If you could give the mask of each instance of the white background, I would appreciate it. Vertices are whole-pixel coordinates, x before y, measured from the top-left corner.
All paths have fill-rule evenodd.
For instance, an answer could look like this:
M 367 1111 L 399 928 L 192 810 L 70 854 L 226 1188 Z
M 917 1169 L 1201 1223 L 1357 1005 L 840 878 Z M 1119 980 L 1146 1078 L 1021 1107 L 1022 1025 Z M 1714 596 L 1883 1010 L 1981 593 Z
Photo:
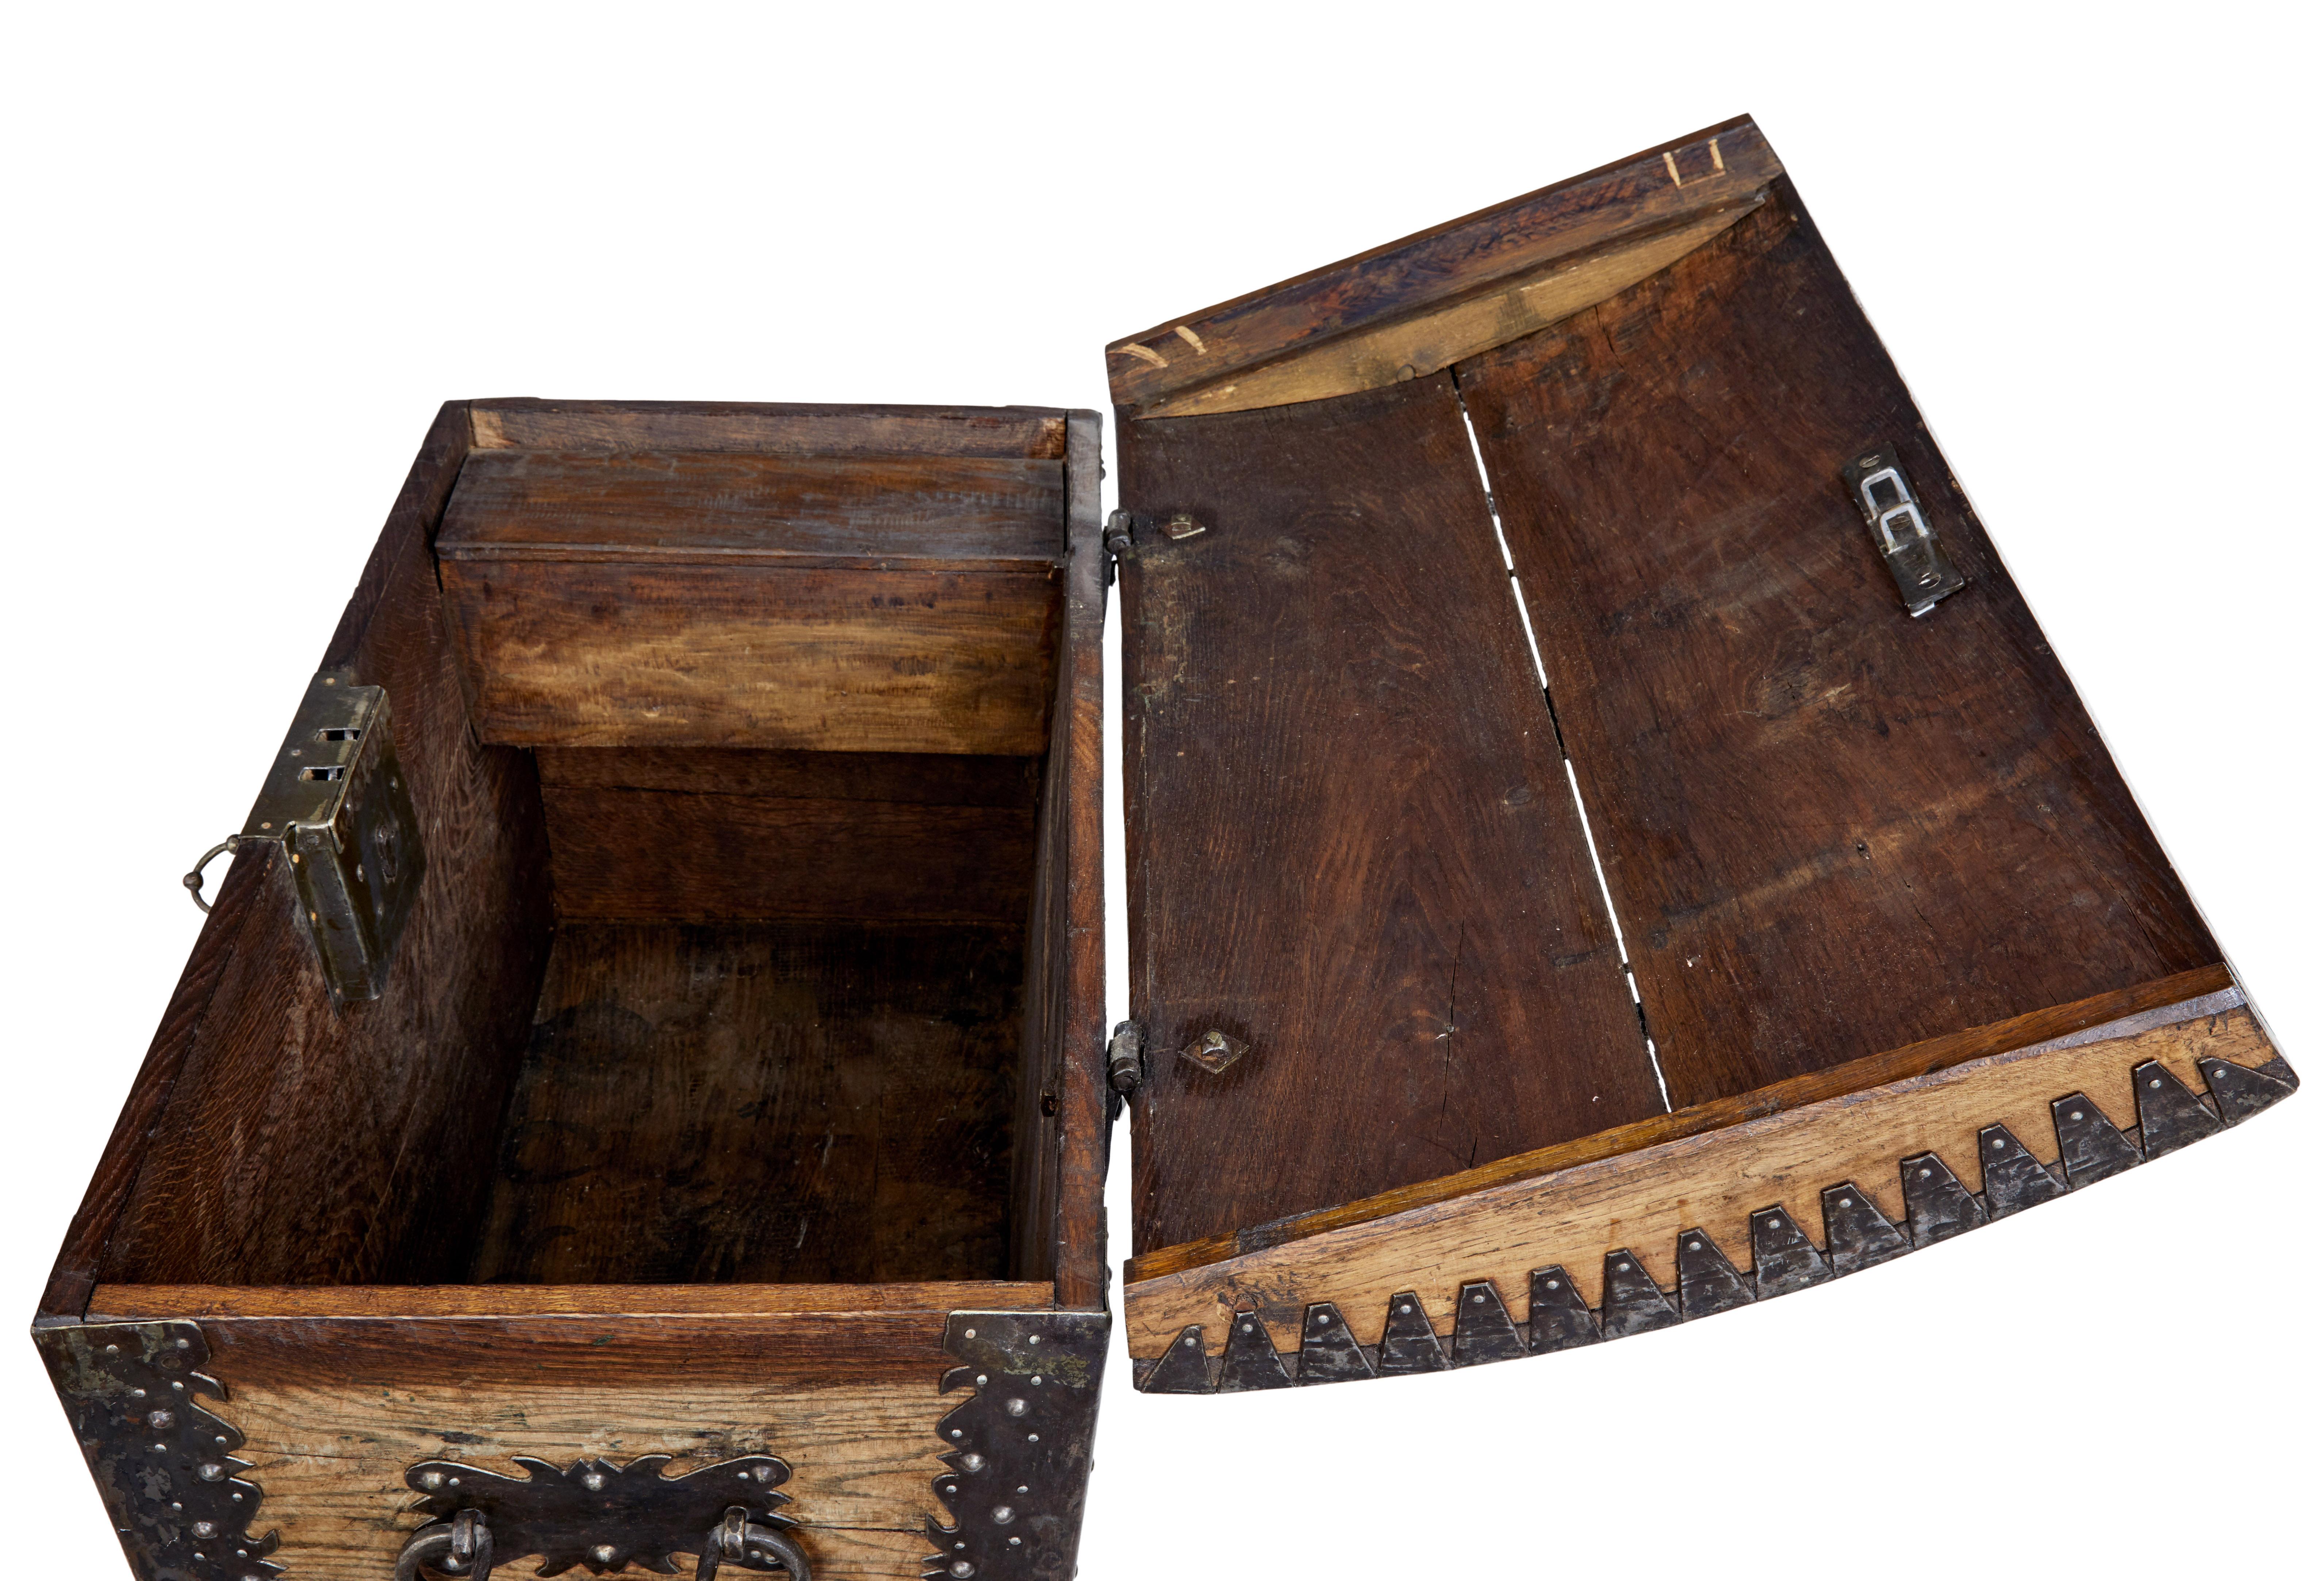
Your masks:
M 1106 406 L 1102 343 L 1745 111 L 1757 115 L 1866 303 L 2211 924 L 2294 1064 L 2324 1070 L 2317 975 L 2318 565 L 2315 34 L 2287 8 L 1842 7 L 1268 6 L 809 11 L 672 7 L 26 8 L 11 25 L 5 65 L 6 510 L 5 1053 L 8 1173 L 0 1310 L 24 1319 L 198 926 L 176 877 L 237 823 L 439 400 L 485 395 Z M 1727 1576 L 2316 1574 L 2316 1171 L 2324 1101 L 2310 1095 L 2235 1134 L 2073 1199 L 1817 1293 L 1613 1347 L 1425 1380 L 1205 1401 L 1135 1396 L 1117 1356 L 1082 1551 L 1087 1576 L 1611 1574 L 1648 1567 Z M 111 1568 L 102 1514 L 27 1343 L 0 1345 L 0 1491 L 15 1561 Z

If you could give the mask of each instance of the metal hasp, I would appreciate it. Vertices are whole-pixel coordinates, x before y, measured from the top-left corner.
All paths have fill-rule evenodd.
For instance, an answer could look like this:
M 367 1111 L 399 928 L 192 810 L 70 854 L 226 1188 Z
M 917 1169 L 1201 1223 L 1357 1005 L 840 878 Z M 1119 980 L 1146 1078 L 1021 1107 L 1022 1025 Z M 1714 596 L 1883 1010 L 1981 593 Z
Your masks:
M 249 1463 L 235 1457 L 244 1435 L 196 1400 L 226 1401 L 225 1386 L 201 1371 L 209 1356 L 199 1326 L 184 1320 L 131 1324 L 68 1325 L 35 1329 L 34 1336 L 129 1563 L 139 1581 L 267 1581 L 283 1568 L 266 1558 L 278 1545 L 275 1532 L 254 1540 L 247 1533 L 263 1498 L 260 1486 L 242 1476 Z
M 455 1461 L 429 1460 L 408 1467 L 404 1483 L 423 1496 L 410 1508 L 433 1518 L 408 1540 L 396 1573 L 409 1581 L 428 1570 L 484 1581 L 492 1565 L 538 1554 L 541 1576 L 554 1576 L 578 1565 L 602 1576 L 634 1565 L 666 1575 L 674 1571 L 670 1555 L 682 1552 L 701 1556 L 697 1574 L 715 1572 L 723 1558 L 759 1571 L 779 1567 L 793 1581 L 811 1581 L 807 1558 L 791 1532 L 797 1522 L 776 1512 L 789 1498 L 775 1489 L 790 1475 L 788 1464 L 771 1456 L 751 1456 L 702 1466 L 675 1477 L 661 1474 L 673 1457 L 656 1453 L 617 1466 L 600 1457 L 582 1457 L 565 1469 L 532 1457 L 511 1457 L 528 1475 L 517 1479 Z
M 1858 453 L 1844 468 L 1842 475 L 1868 527 L 1909 612 L 1915 617 L 1927 613 L 1938 601 L 1965 586 L 1965 579 L 1950 562 L 1905 477 L 1892 445 Z
M 341 669 L 315 676 L 237 841 L 241 845 L 262 840 L 283 846 L 336 1007 L 378 997 L 424 873 L 426 859 L 410 789 L 394 751 L 388 697 L 383 687 L 353 685 L 350 672 Z
M 1036 1577 L 1061 1581 L 1074 1575 L 1111 1317 L 1104 1311 L 954 1311 L 948 1317 L 945 1348 L 963 1364 L 945 1372 L 938 1384 L 940 1395 L 966 1385 L 975 1393 L 936 1424 L 948 1471 L 932 1483 L 954 1524 L 927 1523 L 935 1551 L 923 1560 L 923 1581 Z

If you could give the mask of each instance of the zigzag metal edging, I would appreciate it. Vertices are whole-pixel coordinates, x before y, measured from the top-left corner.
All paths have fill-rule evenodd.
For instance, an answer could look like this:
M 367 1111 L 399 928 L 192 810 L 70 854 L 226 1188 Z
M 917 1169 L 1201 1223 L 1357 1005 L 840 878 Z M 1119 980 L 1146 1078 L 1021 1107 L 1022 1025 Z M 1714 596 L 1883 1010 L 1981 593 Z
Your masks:
M 2299 1080 L 2279 1054 L 2254 1068 L 2210 1056 L 2196 1061 L 2209 1094 L 2198 1098 L 2158 1060 L 2143 1061 L 2131 1071 L 2138 1112 L 2136 1134 L 2124 1133 L 2084 1091 L 2069 1092 L 2052 1102 L 2059 1163 L 2046 1167 L 2003 1125 L 1987 1126 L 1978 1135 L 1980 1192 L 1975 1194 L 1934 1151 L 1900 1159 L 1904 1222 L 1894 1223 L 1854 1181 L 1839 1181 L 1821 1192 L 1825 1236 L 1819 1247 L 1780 1205 L 1750 1215 L 1751 1267 L 1743 1273 L 1707 1232 L 1692 1227 L 1677 1236 L 1677 1288 L 1665 1291 L 1627 1246 L 1607 1253 L 1601 1305 L 1593 1311 L 1562 1265 L 1532 1271 L 1526 1319 L 1519 1323 L 1491 1279 L 1463 1282 L 1449 1345 L 1434 1330 L 1415 1291 L 1391 1295 L 1378 1347 L 1359 1344 L 1337 1304 L 1321 1301 L 1305 1308 L 1300 1349 L 1278 1353 L 1255 1310 L 1236 1312 L 1222 1355 L 1210 1357 L 1204 1326 L 1189 1325 L 1153 1363 L 1140 1363 L 1137 1387 L 1147 1393 L 1205 1393 L 1294 1386 L 1436 1371 L 1543 1354 L 1660 1328 L 1794 1291 L 1870 1267 L 2078 1190 L 2220 1132 L 2291 1095 Z

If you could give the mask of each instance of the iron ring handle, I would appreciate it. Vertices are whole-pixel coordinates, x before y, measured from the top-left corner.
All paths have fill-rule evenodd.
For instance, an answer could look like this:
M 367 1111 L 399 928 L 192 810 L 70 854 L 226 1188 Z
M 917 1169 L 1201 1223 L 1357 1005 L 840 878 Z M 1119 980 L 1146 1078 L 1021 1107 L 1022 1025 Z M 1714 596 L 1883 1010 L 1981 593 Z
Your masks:
M 204 882 L 204 869 L 221 853 L 237 852 L 243 837 L 236 834 L 228 837 L 204 854 L 190 871 L 184 876 L 181 882 L 189 891 L 194 903 L 206 915 L 211 912 L 212 906 L 202 899 L 201 892 Z
M 721 1526 L 706 1534 L 696 1575 L 696 1581 L 713 1581 L 722 1559 L 758 1558 L 779 1564 L 791 1581 L 812 1581 L 810 1566 L 803 1548 L 786 1530 L 749 1521 L 747 1508 L 731 1505 Z
M 470 1581 L 489 1581 L 493 1567 L 493 1543 L 490 1530 L 474 1511 L 463 1510 L 450 1521 L 435 1522 L 415 1530 L 398 1558 L 395 1581 L 420 1581 L 422 1567 Z M 458 1556 L 463 1527 L 466 1529 L 472 1553 L 465 1558 Z

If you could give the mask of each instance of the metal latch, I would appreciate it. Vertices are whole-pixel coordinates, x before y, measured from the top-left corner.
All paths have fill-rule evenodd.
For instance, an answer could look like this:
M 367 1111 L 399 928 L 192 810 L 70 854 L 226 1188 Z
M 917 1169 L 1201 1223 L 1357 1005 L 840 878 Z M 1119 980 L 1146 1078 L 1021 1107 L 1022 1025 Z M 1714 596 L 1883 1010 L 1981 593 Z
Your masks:
M 1136 553 L 1136 539 L 1139 530 L 1157 530 L 1172 541 L 1182 541 L 1207 531 L 1206 525 L 1187 510 L 1176 510 L 1160 519 L 1119 509 L 1110 512 L 1103 535 L 1103 543 L 1111 556 L 1107 571 L 1111 581 L 1114 562 L 1133 557 Z
M 1843 470 L 1843 476 L 1863 514 L 1910 614 L 1917 617 L 1929 611 L 1938 601 L 1965 586 L 1965 578 L 1954 568 L 1906 480 L 1892 445 L 1860 453 Z
M 235 847 L 272 841 L 284 847 L 335 1004 L 378 998 L 426 869 L 420 826 L 394 749 L 388 697 L 383 686 L 354 685 L 344 669 L 315 676 Z

